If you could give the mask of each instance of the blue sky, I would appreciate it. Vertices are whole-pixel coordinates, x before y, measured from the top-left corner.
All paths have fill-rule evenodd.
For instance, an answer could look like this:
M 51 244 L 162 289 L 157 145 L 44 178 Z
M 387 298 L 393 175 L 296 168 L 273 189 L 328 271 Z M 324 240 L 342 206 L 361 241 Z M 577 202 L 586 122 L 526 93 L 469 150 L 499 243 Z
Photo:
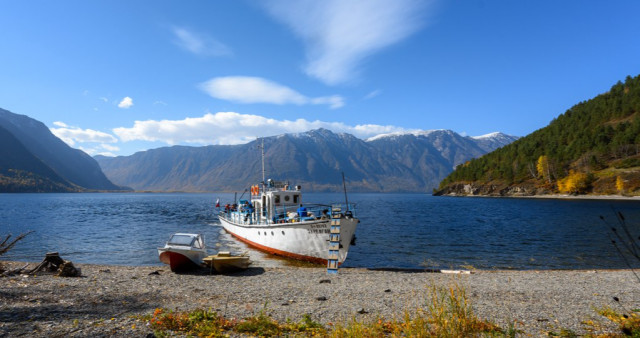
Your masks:
M 549 1 L 416 0 L 228 1 L 35 1 L 0 1 L 0 107 L 41 121 L 66 142 L 91 154 L 128 155 L 141 150 L 176 144 L 192 145 L 245 143 L 259 137 L 324 128 L 365 138 L 383 133 L 446 128 L 471 137 L 497 131 L 522 137 L 544 126 L 573 105 L 608 90 L 616 81 L 640 74 L 640 1 L 597 1 L 581 0 Z

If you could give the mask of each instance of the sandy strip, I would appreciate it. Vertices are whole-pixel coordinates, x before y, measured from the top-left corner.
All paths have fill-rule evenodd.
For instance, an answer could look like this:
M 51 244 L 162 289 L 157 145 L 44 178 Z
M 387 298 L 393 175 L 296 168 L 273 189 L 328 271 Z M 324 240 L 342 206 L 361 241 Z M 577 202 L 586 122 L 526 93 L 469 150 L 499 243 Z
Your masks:
M 310 314 L 313 319 L 324 323 L 344 321 L 350 319 L 367 320 L 383 316 L 387 318 L 400 317 L 407 311 L 424 308 L 430 285 L 446 286 L 456 283 L 463 285 L 477 316 L 494 321 L 505 328 L 515 321 L 516 327 L 528 335 L 537 336 L 567 328 L 579 334 L 589 332 L 583 322 L 591 320 L 601 325 L 594 333 L 617 332 L 617 326 L 596 313 L 595 309 L 609 306 L 620 312 L 640 308 L 640 283 L 629 270 L 553 271 L 478 271 L 471 274 L 449 274 L 408 271 L 386 271 L 344 268 L 336 275 L 327 275 L 325 268 L 269 267 L 254 267 L 241 273 L 225 275 L 210 274 L 206 271 L 180 275 L 172 273 L 165 267 L 142 267 L 108 266 L 77 264 L 82 270 L 83 278 L 61 278 L 46 274 L 0 278 L 0 336 L 144 336 L 152 331 L 131 315 L 150 314 L 157 308 L 186 310 L 198 308 L 211 309 L 228 317 L 243 318 L 263 311 L 279 320 L 299 320 L 303 314 Z M 4 262 L 10 268 L 21 267 L 24 263 Z M 613 301 L 615 295 L 621 302 Z

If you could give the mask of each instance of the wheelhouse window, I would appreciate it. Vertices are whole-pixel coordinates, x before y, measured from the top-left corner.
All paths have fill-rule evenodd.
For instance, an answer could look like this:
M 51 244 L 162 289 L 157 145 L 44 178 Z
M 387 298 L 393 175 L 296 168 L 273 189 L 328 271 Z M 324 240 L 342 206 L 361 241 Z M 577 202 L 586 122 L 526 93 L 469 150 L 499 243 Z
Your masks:
M 300 199 L 299 197 L 301 196 L 297 195 L 293 195 L 293 202 L 294 204 L 298 204 Z

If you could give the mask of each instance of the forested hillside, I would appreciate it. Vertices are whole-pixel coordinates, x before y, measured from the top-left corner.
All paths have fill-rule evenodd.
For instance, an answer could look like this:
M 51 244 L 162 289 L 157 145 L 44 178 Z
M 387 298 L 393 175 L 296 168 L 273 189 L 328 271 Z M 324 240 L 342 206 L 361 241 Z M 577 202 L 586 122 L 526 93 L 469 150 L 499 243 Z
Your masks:
M 574 106 L 552 121 L 548 126 L 480 158 L 464 163 L 442 181 L 437 194 L 478 194 L 499 195 L 564 193 L 583 194 L 587 193 L 602 194 L 640 194 L 640 77 L 627 77 L 624 83 L 618 82 L 608 92 Z

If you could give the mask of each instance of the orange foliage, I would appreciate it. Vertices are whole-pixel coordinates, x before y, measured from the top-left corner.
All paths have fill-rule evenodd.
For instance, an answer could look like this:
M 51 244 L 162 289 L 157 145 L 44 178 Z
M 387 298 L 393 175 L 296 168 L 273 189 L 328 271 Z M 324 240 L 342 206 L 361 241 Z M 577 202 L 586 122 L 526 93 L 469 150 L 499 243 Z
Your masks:
M 568 176 L 562 179 L 557 181 L 558 189 L 561 193 L 570 193 L 575 194 L 587 192 L 586 191 L 589 185 L 589 178 L 587 174 L 577 171 L 571 170 Z
M 624 193 L 624 180 L 619 176 L 617 176 L 616 181 L 616 187 L 619 193 Z

